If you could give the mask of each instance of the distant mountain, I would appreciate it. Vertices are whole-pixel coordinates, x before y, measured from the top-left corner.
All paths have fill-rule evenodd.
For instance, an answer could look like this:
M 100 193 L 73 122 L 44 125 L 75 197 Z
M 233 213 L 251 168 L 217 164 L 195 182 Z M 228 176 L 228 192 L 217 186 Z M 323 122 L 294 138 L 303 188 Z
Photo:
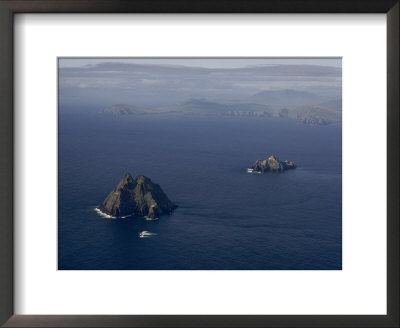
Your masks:
M 102 113 L 111 113 L 117 115 L 131 115 L 154 114 L 178 112 L 182 113 L 195 114 L 245 116 L 267 117 L 284 118 L 293 119 L 306 124 L 318 124 L 322 125 L 337 122 L 341 122 L 342 114 L 341 115 L 342 99 L 329 99 L 309 92 L 284 89 L 286 90 L 267 91 L 263 91 L 245 99 L 241 102 L 233 103 L 225 103 L 212 101 L 205 99 L 190 99 L 178 105 L 167 107 L 149 108 L 120 104 L 101 110 Z
M 325 125 L 330 123 L 334 123 L 341 122 L 342 118 L 342 113 L 336 109 L 318 106 L 307 106 L 299 108 L 289 111 L 288 117 L 296 120 L 302 123 L 306 124 Z
M 224 104 L 210 101 L 203 99 L 189 99 L 176 107 L 177 111 L 191 112 L 214 113 L 221 113 L 229 111 L 229 108 Z
M 111 107 L 100 110 L 100 113 L 109 113 L 117 115 L 123 115 L 142 114 L 161 113 L 169 111 L 164 108 L 153 108 L 141 107 L 124 104 L 116 104 Z
M 215 114 L 217 113 L 222 114 L 227 114 L 239 111 L 242 112 L 270 112 L 270 107 L 263 105 L 248 103 L 234 103 L 236 104 L 214 102 L 202 99 L 191 99 L 181 104 L 175 108 L 179 111 L 208 113 Z
M 319 106 L 333 109 L 340 110 L 341 112 L 342 108 L 342 99 L 336 99 L 334 100 L 326 101 L 320 104 L 319 105 Z
M 315 105 L 321 103 L 324 99 L 316 94 L 304 91 L 300 91 L 288 89 L 282 90 L 267 90 L 259 92 L 243 100 L 247 102 L 264 105 L 274 109 L 289 108 L 294 108 L 302 106 L 311 105 Z

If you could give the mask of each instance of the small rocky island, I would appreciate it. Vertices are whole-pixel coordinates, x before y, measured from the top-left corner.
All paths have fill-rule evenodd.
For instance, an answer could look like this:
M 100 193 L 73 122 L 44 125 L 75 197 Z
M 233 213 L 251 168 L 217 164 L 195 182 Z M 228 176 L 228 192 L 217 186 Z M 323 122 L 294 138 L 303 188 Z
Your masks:
M 276 172 L 282 172 L 287 170 L 296 168 L 296 164 L 294 162 L 286 160 L 284 161 L 280 161 L 273 155 L 268 158 L 269 159 L 258 160 L 249 168 L 247 170 L 248 173 L 255 173 Z
M 102 213 L 114 217 L 140 216 L 149 219 L 156 219 L 159 215 L 171 213 L 177 206 L 170 201 L 159 185 L 154 183 L 148 178 L 142 175 L 137 175 L 134 179 L 128 172 L 119 183 L 116 188 L 112 191 L 98 208 Z

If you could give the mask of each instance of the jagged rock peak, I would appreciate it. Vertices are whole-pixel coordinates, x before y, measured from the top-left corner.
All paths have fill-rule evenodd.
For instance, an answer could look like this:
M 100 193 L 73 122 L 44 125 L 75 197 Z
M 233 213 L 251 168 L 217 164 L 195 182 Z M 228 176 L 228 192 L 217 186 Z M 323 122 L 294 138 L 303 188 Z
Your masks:
M 254 173 L 275 172 L 282 172 L 287 170 L 296 168 L 296 164 L 294 162 L 286 160 L 284 161 L 279 161 L 277 157 L 273 155 L 272 155 L 265 159 L 260 159 L 258 160 L 249 168 L 247 170 L 248 173 Z
M 128 172 L 124 175 L 123 180 L 126 180 L 133 179 L 131 174 Z
M 152 181 L 147 177 L 141 174 L 139 174 L 135 176 L 135 181 L 138 183 L 152 183 Z
M 130 173 L 126 173 L 115 189 L 114 191 L 117 191 L 125 188 L 130 185 L 134 184 L 135 182 L 133 178 Z
M 177 206 L 170 201 L 159 185 L 152 182 L 149 178 L 139 174 L 134 179 L 130 173 L 126 173 L 115 189 L 111 192 L 99 207 L 100 211 L 106 214 L 114 217 L 137 216 L 142 216 L 151 218 L 155 218 L 160 215 L 172 212 Z

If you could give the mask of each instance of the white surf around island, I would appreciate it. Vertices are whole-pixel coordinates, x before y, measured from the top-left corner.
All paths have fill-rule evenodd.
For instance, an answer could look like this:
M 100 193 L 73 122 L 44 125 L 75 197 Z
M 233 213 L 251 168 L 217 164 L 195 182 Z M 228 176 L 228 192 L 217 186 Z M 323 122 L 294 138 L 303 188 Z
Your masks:
M 262 174 L 262 172 L 257 171 L 253 170 L 255 169 L 247 168 L 247 173 L 256 174 Z
M 157 233 L 155 233 L 148 231 L 143 231 L 139 233 L 139 238 L 147 238 L 157 235 Z
M 123 218 L 121 219 L 127 218 L 135 215 L 133 214 L 119 217 L 113 216 L 112 216 L 101 211 L 99 208 L 95 207 L 94 209 L 98 215 L 104 218 L 113 219 Z M 146 221 L 154 221 L 159 219 L 158 217 L 154 218 L 148 217 L 146 216 L 144 217 Z
M 154 221 L 160 219 L 157 217 L 154 218 L 146 216 L 144 217 L 146 221 Z
M 93 209 L 97 212 L 97 214 L 100 216 L 104 218 L 113 219 L 117 219 L 117 217 L 113 216 L 110 215 L 103 212 L 98 208 L 97 207 Z
M 126 218 L 132 216 L 133 216 L 133 214 L 119 217 L 113 216 L 110 215 L 103 212 L 98 208 L 97 207 L 93 209 L 98 213 L 98 215 L 104 218 L 114 219 L 121 218 Z

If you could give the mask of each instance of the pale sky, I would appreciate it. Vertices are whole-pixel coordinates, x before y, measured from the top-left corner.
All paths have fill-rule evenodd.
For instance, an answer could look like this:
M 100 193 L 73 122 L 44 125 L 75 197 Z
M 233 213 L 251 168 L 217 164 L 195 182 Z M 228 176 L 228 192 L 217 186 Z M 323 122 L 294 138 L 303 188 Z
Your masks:
M 59 58 L 59 68 L 72 67 L 83 67 L 87 65 L 94 65 L 105 62 L 137 64 L 182 65 L 192 67 L 217 68 L 239 68 L 253 66 L 276 65 L 315 65 L 324 66 L 341 67 L 342 62 L 341 58 L 232 58 L 162 58 L 103 58 Z

